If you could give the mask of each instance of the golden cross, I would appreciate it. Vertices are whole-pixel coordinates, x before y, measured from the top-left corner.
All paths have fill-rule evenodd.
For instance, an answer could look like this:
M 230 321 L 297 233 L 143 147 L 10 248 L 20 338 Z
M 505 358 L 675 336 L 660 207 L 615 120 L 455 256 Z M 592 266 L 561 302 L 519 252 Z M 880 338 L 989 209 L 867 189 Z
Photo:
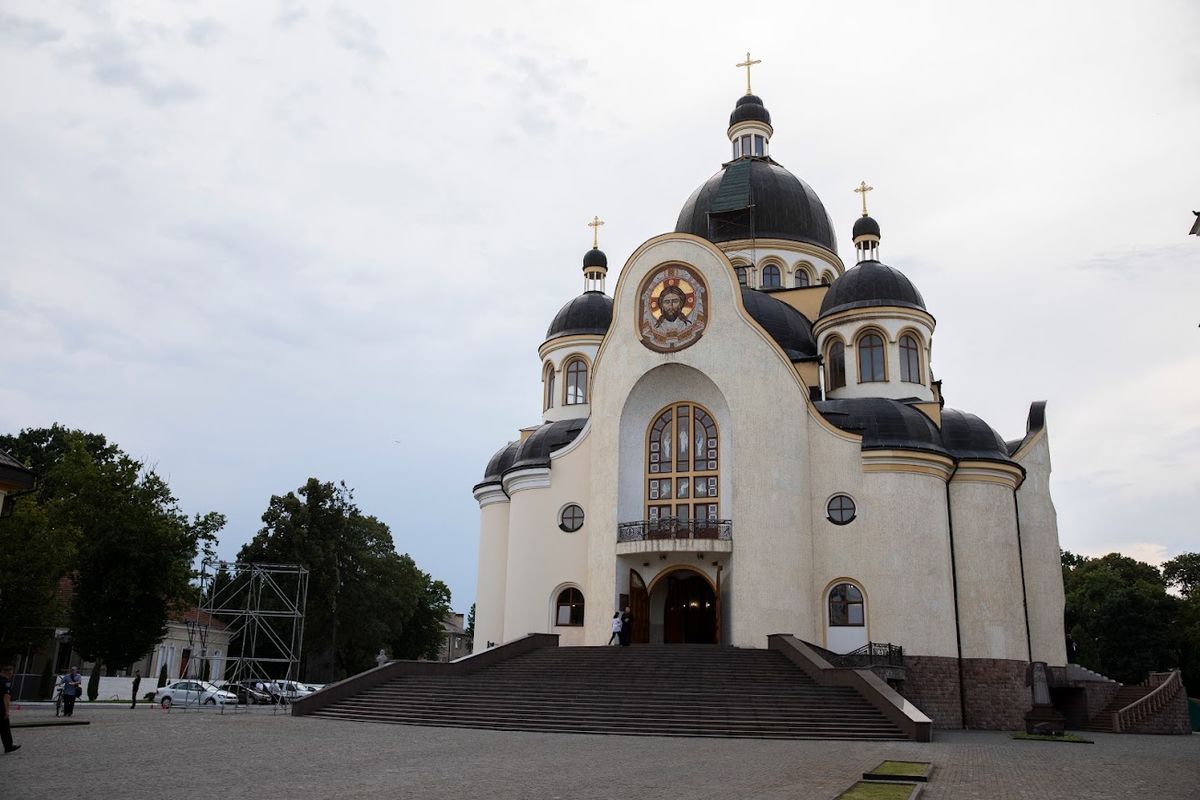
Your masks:
M 598 216 L 594 216 L 593 220 L 588 223 L 588 227 L 593 227 L 593 249 L 598 249 L 598 232 L 599 226 L 606 224 Z
M 749 52 L 747 50 L 745 62 L 734 65 L 739 68 L 745 67 L 747 71 L 746 75 L 747 81 L 747 87 L 746 94 L 751 95 L 750 70 L 752 65 L 763 63 L 761 60 L 752 60 Z
M 860 194 L 862 198 L 863 209 L 862 213 L 864 217 L 868 215 L 866 201 L 866 193 L 873 190 L 874 187 L 867 185 L 865 181 L 862 181 L 859 187 L 855 188 L 853 191 Z

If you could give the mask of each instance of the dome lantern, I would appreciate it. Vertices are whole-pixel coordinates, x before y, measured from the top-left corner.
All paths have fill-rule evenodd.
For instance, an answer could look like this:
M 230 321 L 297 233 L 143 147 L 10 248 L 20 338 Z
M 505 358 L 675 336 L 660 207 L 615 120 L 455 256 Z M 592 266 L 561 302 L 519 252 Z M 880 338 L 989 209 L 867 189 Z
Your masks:
M 593 248 L 585 253 L 583 260 L 583 269 L 585 280 L 584 292 L 604 292 L 604 284 L 607 271 L 607 259 L 605 253 L 598 248 L 598 228 L 606 223 L 597 216 L 594 216 L 592 221 L 587 225 L 593 229 Z
M 878 250 L 880 239 L 880 228 L 877 222 L 867 214 L 866 193 L 875 189 L 862 181 L 853 191 L 861 195 L 862 203 L 862 216 L 858 219 L 853 227 L 852 234 L 856 255 L 856 262 L 861 263 L 865 261 L 878 261 Z
M 747 89 L 745 95 L 739 98 L 730 117 L 727 133 L 730 139 L 732 148 L 732 160 L 754 157 L 765 158 L 769 156 L 769 143 L 773 132 L 770 115 L 760 98 L 752 93 L 750 83 L 750 66 L 760 64 L 762 60 L 752 60 L 748 51 L 745 61 L 735 66 L 746 69 Z

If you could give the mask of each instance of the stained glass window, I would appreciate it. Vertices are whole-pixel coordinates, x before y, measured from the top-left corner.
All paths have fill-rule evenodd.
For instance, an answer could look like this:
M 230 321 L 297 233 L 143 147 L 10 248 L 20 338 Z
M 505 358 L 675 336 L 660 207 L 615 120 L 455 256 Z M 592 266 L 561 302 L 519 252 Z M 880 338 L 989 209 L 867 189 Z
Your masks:
M 718 431 L 713 417 L 702 407 L 689 403 L 677 403 L 661 411 L 650 427 L 647 444 L 646 519 L 655 520 L 673 517 L 683 520 L 691 518 L 717 517 L 718 483 Z M 685 501 L 672 506 L 664 505 L 664 501 L 703 499 L 705 503 L 693 506 Z

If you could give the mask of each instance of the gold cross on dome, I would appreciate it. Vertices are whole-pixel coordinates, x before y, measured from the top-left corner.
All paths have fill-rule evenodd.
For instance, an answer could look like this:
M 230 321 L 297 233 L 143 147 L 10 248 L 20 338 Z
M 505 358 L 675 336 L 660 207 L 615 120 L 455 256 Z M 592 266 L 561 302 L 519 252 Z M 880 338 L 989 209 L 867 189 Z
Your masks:
M 862 198 L 863 212 L 862 210 L 863 217 L 868 216 L 866 201 L 866 193 L 873 190 L 874 187 L 867 185 L 865 181 L 862 181 L 859 186 L 853 190 L 855 193 L 859 193 Z
M 597 216 L 594 216 L 593 220 L 587 226 L 593 228 L 593 249 L 598 249 L 598 228 L 606 223 Z
M 746 92 L 747 96 L 751 94 L 750 70 L 752 65 L 763 63 L 761 60 L 752 60 L 749 51 L 747 51 L 745 61 L 734 66 L 740 68 L 746 68 L 747 89 Z

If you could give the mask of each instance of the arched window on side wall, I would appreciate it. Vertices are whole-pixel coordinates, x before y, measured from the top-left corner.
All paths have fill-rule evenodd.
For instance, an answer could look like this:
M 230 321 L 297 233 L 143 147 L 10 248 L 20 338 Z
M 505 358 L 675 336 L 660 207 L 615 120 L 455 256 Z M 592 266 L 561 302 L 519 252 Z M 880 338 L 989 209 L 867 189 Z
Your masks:
M 584 598 L 582 592 L 578 589 L 571 586 L 559 592 L 556 602 L 555 626 L 582 626 L 584 622 Z
M 545 368 L 544 377 L 545 392 L 544 401 L 544 411 L 549 409 L 554 405 L 555 391 L 555 372 L 553 364 L 548 362 Z
M 829 625 L 833 627 L 861 627 L 865 625 L 864 603 L 861 591 L 854 584 L 842 583 L 834 586 L 830 591 L 828 601 Z
M 748 286 L 748 268 L 745 266 L 735 266 L 735 271 L 738 282 L 741 286 Z
M 915 337 L 909 334 L 905 334 L 901 338 L 899 344 L 901 381 L 922 384 L 920 361 L 920 349 Z
M 795 288 L 802 288 L 810 286 L 811 280 L 809 273 L 804 268 L 797 268 L 795 274 Z
M 762 288 L 779 288 L 781 285 L 781 277 L 779 268 L 774 265 L 768 265 L 763 267 L 762 276 Z
M 885 352 L 883 338 L 877 333 L 867 333 L 859 338 L 856 346 L 859 372 L 859 383 L 886 381 L 884 358 Z
M 846 383 L 845 358 L 845 344 L 838 339 L 830 346 L 827 367 L 827 389 L 832 390 L 844 387 Z
M 569 362 L 566 369 L 565 386 L 565 405 L 585 404 L 587 401 L 588 366 L 582 359 L 576 358 Z

